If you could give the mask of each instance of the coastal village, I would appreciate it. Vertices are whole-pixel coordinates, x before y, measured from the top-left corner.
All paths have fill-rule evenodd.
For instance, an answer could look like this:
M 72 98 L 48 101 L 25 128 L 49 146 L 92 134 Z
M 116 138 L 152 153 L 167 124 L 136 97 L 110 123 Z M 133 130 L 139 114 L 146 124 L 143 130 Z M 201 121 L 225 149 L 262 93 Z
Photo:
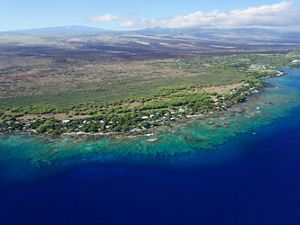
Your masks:
M 67 111 L 57 112 L 51 106 L 43 105 L 26 106 L 25 108 L 9 109 L 0 109 L 0 133 L 7 134 L 21 133 L 34 135 L 39 134 L 49 135 L 55 137 L 67 136 L 80 137 L 90 136 L 94 137 L 126 135 L 148 135 L 155 131 L 156 127 L 167 126 L 174 122 L 179 123 L 184 123 L 194 118 L 204 118 L 216 115 L 221 112 L 226 110 L 232 106 L 246 101 L 248 96 L 259 92 L 259 91 L 266 86 L 262 78 L 273 76 L 280 76 L 284 74 L 273 67 L 267 66 L 263 64 L 250 64 L 247 69 L 241 68 L 251 74 L 247 79 L 239 83 L 221 86 L 201 87 L 194 86 L 162 91 L 158 95 L 142 99 L 130 99 L 119 102 L 114 102 L 104 105 L 87 104 L 74 107 Z M 290 65 L 297 65 L 300 61 L 296 59 L 290 61 Z
M 218 87 L 211 89 L 217 92 L 207 93 L 200 93 L 201 98 L 191 99 L 185 102 L 180 101 L 171 103 L 168 107 L 159 108 L 151 107 L 140 110 L 124 110 L 120 113 L 111 113 L 99 115 L 80 115 L 74 118 L 66 114 L 64 119 L 57 119 L 54 114 L 47 114 L 36 116 L 32 116 L 32 118 L 28 115 L 19 114 L 14 117 L 9 118 L 1 125 L 0 130 L 3 133 L 10 133 L 19 132 L 35 134 L 65 135 L 74 136 L 82 136 L 90 134 L 104 136 L 118 134 L 126 134 L 135 135 L 148 133 L 156 127 L 166 125 L 176 121 L 183 122 L 196 117 L 200 118 L 208 115 L 212 115 L 218 112 L 226 110 L 233 105 L 246 100 L 247 96 L 259 92 L 263 85 L 259 80 L 248 80 L 250 81 L 237 85 L 237 88 L 227 90 L 227 92 L 218 94 Z M 225 91 L 220 87 L 221 92 Z M 198 93 L 193 92 L 193 95 Z M 147 105 L 147 102 L 142 105 Z

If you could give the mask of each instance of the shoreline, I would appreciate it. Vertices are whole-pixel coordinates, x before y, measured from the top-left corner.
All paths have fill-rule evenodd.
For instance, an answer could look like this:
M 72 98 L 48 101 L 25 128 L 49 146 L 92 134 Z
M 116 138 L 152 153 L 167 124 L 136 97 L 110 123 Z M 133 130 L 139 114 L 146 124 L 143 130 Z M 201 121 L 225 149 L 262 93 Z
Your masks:
M 114 159 L 132 159 L 132 157 L 147 157 L 162 158 L 183 155 L 192 155 L 198 152 L 208 152 L 217 150 L 228 143 L 233 142 L 239 142 L 240 138 L 244 136 L 256 138 L 262 138 L 261 133 L 264 128 L 272 124 L 276 125 L 276 121 L 289 115 L 290 110 L 300 106 L 299 101 L 299 91 L 291 89 L 288 82 L 295 81 L 293 72 L 291 78 L 275 79 L 265 79 L 268 84 L 260 93 L 251 95 L 246 102 L 237 104 L 233 106 L 228 110 L 213 114 L 209 114 L 205 116 L 201 115 L 201 119 L 192 118 L 181 123 L 177 122 L 173 122 L 167 125 L 158 127 L 154 130 L 146 130 L 142 133 L 134 134 L 122 133 L 95 134 L 84 134 L 72 136 L 68 135 L 59 136 L 53 136 L 42 134 L 32 134 L 24 133 L 4 135 L 0 134 L 0 138 L 3 149 L 11 149 L 16 158 L 26 158 L 31 163 L 38 167 L 40 162 L 43 166 L 53 165 L 61 160 L 87 160 L 88 157 L 93 160 L 102 160 L 106 157 L 117 157 Z M 15 146 L 19 146 L 28 149 L 28 151 L 20 152 L 14 152 Z M 3 157 L 11 155 L 2 150 Z
M 163 133 L 173 132 L 170 130 L 177 125 L 178 127 L 177 129 L 181 127 L 189 124 L 196 120 L 203 121 L 215 118 L 219 118 L 224 117 L 226 112 L 234 107 L 236 107 L 240 104 L 248 104 L 244 102 L 242 103 L 238 103 L 230 107 L 225 110 L 220 112 L 216 112 L 212 114 L 207 114 L 187 115 L 185 119 L 178 120 L 176 121 L 172 121 L 168 122 L 156 127 L 148 129 L 135 130 L 134 132 L 118 132 L 96 133 L 74 132 L 69 133 L 65 133 L 58 135 L 54 135 L 43 133 L 45 134 L 39 134 L 34 131 L 22 132 L 4 133 L 0 133 L 0 136 L 19 136 L 17 135 L 32 137 L 36 137 L 51 141 L 60 140 L 67 138 L 72 138 L 76 140 L 82 140 L 80 141 L 91 140 L 100 140 L 105 138 L 124 139 L 133 139 L 143 137 L 150 137 L 147 141 L 152 142 L 158 140 L 152 136 L 158 136 Z M 261 90 L 260 91 L 252 94 L 247 97 L 250 97 L 256 94 L 260 94 Z M 261 89 L 268 88 L 269 87 L 265 87 Z
M 257 88 L 252 92 L 246 94 L 245 98 L 242 102 L 238 102 L 232 103 L 221 111 L 212 111 L 205 113 L 193 114 L 187 115 L 183 118 L 176 119 L 172 120 L 163 121 L 158 125 L 154 127 L 141 129 L 135 128 L 126 132 L 123 131 L 119 132 L 112 132 L 114 131 L 106 132 L 84 132 L 80 131 L 76 132 L 68 132 L 57 135 L 45 133 L 39 133 L 33 129 L 26 131 L 0 132 L 0 136 L 14 136 L 21 135 L 35 137 L 39 137 L 50 140 L 59 140 L 65 138 L 73 138 L 77 140 L 99 140 L 105 138 L 109 138 L 122 139 L 126 138 L 131 139 L 142 137 L 149 137 L 149 142 L 154 142 L 155 140 L 151 137 L 154 136 L 159 135 L 167 130 L 170 132 L 170 130 L 175 124 L 180 126 L 185 125 L 191 122 L 195 119 L 202 120 L 221 117 L 224 112 L 237 105 L 246 102 L 248 97 L 259 93 L 266 88 L 270 88 L 267 83 L 263 82 L 263 86 L 258 89 Z M 288 75 L 284 72 L 277 69 L 277 73 L 272 76 L 261 78 L 258 79 L 261 81 L 268 78 L 274 78 L 283 76 Z

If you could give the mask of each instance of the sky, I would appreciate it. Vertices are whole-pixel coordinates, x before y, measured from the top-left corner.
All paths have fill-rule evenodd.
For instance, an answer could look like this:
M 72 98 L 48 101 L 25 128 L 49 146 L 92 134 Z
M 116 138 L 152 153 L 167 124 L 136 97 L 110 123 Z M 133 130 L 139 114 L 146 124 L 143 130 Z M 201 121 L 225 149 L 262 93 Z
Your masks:
M 226 28 L 257 27 L 281 29 L 300 30 L 300 0 L 287 1 L 273 0 L 182 0 L 101 0 L 0 0 L 0 31 L 27 29 L 58 26 L 82 25 L 110 29 L 136 29 L 157 27 L 162 28 Z

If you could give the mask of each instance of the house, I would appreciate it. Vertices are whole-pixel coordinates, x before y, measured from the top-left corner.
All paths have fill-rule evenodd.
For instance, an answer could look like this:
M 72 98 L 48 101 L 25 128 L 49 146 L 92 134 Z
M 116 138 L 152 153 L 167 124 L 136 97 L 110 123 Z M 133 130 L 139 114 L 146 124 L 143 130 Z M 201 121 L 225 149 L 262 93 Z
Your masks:
M 300 64 L 300 59 L 296 59 L 291 62 L 293 64 Z
M 266 70 L 266 66 L 261 64 L 253 64 L 248 68 L 252 69 L 259 70 Z

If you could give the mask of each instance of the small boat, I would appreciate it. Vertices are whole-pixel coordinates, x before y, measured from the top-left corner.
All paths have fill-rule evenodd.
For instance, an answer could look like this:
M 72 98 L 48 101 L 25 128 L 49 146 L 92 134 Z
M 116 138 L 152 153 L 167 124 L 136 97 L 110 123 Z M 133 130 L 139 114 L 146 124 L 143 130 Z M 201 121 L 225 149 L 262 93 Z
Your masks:
M 154 138 L 146 140 L 149 142 L 153 142 L 159 140 L 157 138 Z

